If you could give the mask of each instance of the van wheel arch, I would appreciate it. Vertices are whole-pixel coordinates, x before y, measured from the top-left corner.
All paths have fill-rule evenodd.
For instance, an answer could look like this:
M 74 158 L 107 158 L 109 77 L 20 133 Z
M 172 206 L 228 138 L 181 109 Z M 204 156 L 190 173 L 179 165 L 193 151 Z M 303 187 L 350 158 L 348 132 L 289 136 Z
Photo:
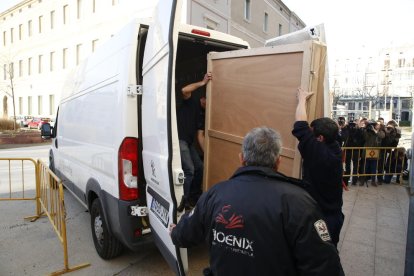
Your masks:
M 91 219 L 91 230 L 96 251 L 101 258 L 106 260 L 115 258 L 121 254 L 123 250 L 123 244 L 111 234 L 108 227 L 107 228 L 107 223 L 103 214 L 103 210 L 100 198 L 96 197 L 93 201 L 91 205 L 90 211 Z
M 104 196 L 100 187 L 99 183 L 94 179 L 90 179 L 87 184 L 86 189 L 88 209 L 90 213 L 91 219 L 91 232 L 96 251 L 101 258 L 106 259 L 112 259 L 120 255 L 124 248 L 122 244 L 113 234 L 108 220 L 107 209 L 105 205 Z

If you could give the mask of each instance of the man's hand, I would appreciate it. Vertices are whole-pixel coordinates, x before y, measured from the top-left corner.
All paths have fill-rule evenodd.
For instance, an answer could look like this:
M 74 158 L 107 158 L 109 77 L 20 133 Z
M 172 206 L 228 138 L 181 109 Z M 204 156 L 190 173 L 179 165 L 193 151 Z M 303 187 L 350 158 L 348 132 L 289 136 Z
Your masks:
M 212 74 L 213 73 L 209 72 L 207 73 L 206 73 L 203 79 L 203 80 L 193 83 L 189 84 L 182 88 L 183 99 L 189 99 L 194 91 L 199 88 L 206 85 L 212 78 Z
M 205 74 L 203 80 L 201 82 L 204 84 L 202 85 L 206 85 L 212 78 L 212 74 L 213 73 L 209 72 Z
M 303 101 L 305 101 L 311 97 L 314 93 L 315 92 L 310 92 L 306 91 L 301 88 L 298 88 L 297 92 L 297 96 L 298 102 Z
M 170 237 L 173 230 L 176 226 L 176 224 L 170 224 L 169 227 L 169 231 Z
M 306 104 L 307 99 L 308 99 L 315 93 L 306 91 L 301 88 L 298 88 L 296 96 L 297 96 L 298 103 L 295 116 L 296 121 L 307 121 Z

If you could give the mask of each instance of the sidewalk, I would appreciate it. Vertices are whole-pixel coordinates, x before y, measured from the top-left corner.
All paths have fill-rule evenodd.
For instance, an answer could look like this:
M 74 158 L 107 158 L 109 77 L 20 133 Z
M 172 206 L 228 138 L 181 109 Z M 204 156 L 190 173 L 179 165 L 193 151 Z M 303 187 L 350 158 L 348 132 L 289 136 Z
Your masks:
M 398 185 L 390 184 L 376 187 L 356 186 L 350 186 L 348 191 L 344 191 L 344 202 L 343 211 L 345 215 L 345 221 L 342 229 L 340 242 L 338 246 L 343 267 L 346 276 L 383 276 L 387 275 L 392 276 L 404 276 L 404 270 L 408 219 L 409 203 L 409 195 L 406 187 Z

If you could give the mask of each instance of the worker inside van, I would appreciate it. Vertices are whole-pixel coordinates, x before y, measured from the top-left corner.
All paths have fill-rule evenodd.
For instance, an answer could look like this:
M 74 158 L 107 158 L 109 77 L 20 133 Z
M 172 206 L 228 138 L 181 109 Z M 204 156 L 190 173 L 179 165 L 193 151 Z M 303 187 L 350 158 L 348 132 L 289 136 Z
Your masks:
M 197 148 L 203 149 L 203 145 L 199 145 L 198 132 L 200 127 L 204 132 L 204 122 L 201 122 L 204 118 L 202 106 L 203 98 L 205 94 L 205 87 L 212 77 L 211 73 L 206 73 L 201 80 L 195 81 L 184 85 L 181 81 L 177 82 L 177 122 L 181 159 L 182 167 L 185 175 L 184 186 L 184 194 L 177 209 L 181 213 L 184 209 L 188 210 L 194 207 L 202 191 L 201 187 L 203 176 L 203 163 Z

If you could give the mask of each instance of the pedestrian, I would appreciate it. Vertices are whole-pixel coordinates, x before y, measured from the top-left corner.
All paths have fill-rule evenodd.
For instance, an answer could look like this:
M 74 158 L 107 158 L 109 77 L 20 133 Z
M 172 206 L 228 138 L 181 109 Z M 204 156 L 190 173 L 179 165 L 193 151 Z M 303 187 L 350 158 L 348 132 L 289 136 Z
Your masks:
M 181 158 L 182 168 L 184 172 L 184 194 L 177 209 L 180 213 L 185 209 L 191 209 L 195 204 L 198 199 L 197 196 L 198 192 L 201 188 L 203 176 L 203 163 L 197 150 L 195 144 L 198 140 L 196 138 L 199 124 L 201 108 L 200 103 L 200 98 L 193 95 L 197 90 L 203 87 L 211 80 L 212 76 L 210 72 L 205 74 L 203 80 L 189 84 L 185 86 L 181 89 L 182 102 L 177 106 L 177 124 Z
M 408 160 L 406 154 L 406 149 L 403 147 L 394 150 L 388 160 L 389 164 L 387 164 L 386 169 L 386 173 L 387 173 L 384 178 L 384 183 L 389 184 L 394 174 L 396 174 L 396 183 L 400 185 L 400 177 L 405 169 L 406 171 L 408 166 L 407 164 Z
M 352 185 L 356 185 L 357 183 L 358 168 L 359 168 L 361 160 L 360 159 L 360 149 L 357 148 L 364 146 L 364 141 L 362 129 L 360 128 L 356 122 L 351 121 L 346 125 L 342 131 L 344 140 L 344 147 L 351 147 L 355 149 L 347 149 L 344 151 L 345 157 L 345 173 L 346 177 L 343 177 L 345 184 L 348 185 L 350 177 L 351 171 L 351 165 L 352 167 Z
M 368 187 L 368 180 L 371 179 L 371 185 L 375 187 L 377 186 L 376 180 L 377 170 L 377 166 L 379 162 L 380 152 L 380 148 L 382 140 L 385 136 L 385 131 L 382 130 L 380 124 L 373 120 L 366 121 L 366 126 L 364 129 L 364 138 L 365 142 L 364 145 L 365 149 L 363 153 L 362 161 L 364 170 L 363 173 L 365 176 L 360 177 L 360 186 L 364 185 L 364 182 Z
M 281 139 L 277 132 L 267 127 L 259 127 L 251 130 L 244 138 L 239 158 L 242 165 L 229 180 L 216 184 L 201 196 L 194 209 L 183 216 L 177 225 L 170 225 L 170 232 L 173 243 L 180 247 L 192 247 L 207 240 L 209 248 L 210 266 L 208 275 L 344 275 L 337 250 L 330 241 L 330 235 L 318 206 L 314 200 L 300 185 L 300 180 L 287 177 L 277 172 L 280 163 Z
M 381 142 L 381 146 L 382 148 L 380 152 L 380 156 L 378 166 L 378 184 L 382 184 L 384 177 L 383 173 L 388 170 L 388 172 L 390 168 L 387 168 L 387 164 L 389 165 L 390 164 L 389 159 L 391 158 L 393 150 L 389 148 L 392 147 L 397 147 L 398 145 L 400 136 L 397 131 L 396 127 L 397 125 L 395 121 L 391 120 L 387 124 L 384 130 L 384 137 Z
M 343 169 L 342 164 L 342 153 L 340 145 L 336 140 L 338 130 L 338 126 L 336 122 L 329 118 L 321 118 L 313 120 L 309 126 L 307 121 L 306 104 L 307 99 L 314 94 L 299 88 L 297 94 L 298 103 L 296 111 L 296 121 L 292 133 L 299 141 L 298 148 L 303 159 L 303 179 L 309 183 L 308 189 L 309 193 L 313 196 L 320 206 L 332 238 L 332 242 L 337 246 L 344 219 L 342 208 L 343 203 L 342 194 L 343 193 L 342 182 Z
M 340 145 L 342 147 L 345 141 L 345 135 L 346 135 L 343 131 L 346 127 L 347 125 L 345 117 L 341 116 L 339 116 L 337 122 L 339 131 L 336 139 Z

